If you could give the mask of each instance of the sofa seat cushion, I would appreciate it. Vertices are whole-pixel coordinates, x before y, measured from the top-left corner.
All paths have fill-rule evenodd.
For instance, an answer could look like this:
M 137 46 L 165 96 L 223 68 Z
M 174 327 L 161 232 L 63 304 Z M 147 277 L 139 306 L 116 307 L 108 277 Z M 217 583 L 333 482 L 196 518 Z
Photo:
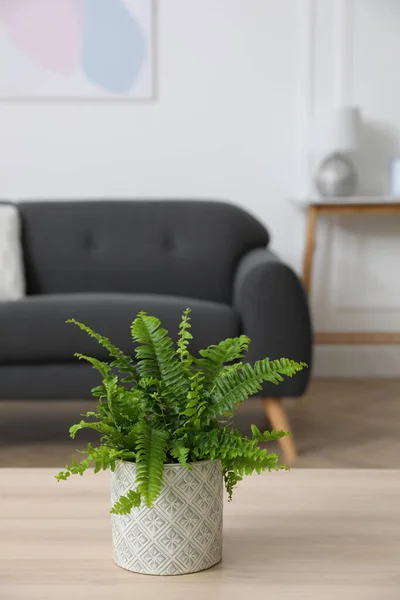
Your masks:
M 162 324 L 170 333 L 172 338 L 176 339 L 182 312 L 188 305 L 192 310 L 191 317 L 194 339 L 190 347 L 192 354 L 208 345 L 218 343 L 221 339 L 239 334 L 239 317 L 235 310 L 230 306 L 209 301 L 187 298 L 157 295 L 112 293 L 78 293 L 70 294 L 28 296 L 18 301 L 0 303 L 0 364 L 68 362 L 74 361 L 74 353 L 78 352 L 103 360 L 108 359 L 108 353 L 91 338 L 74 325 L 65 323 L 66 319 L 73 318 L 86 324 L 99 333 L 108 337 L 127 354 L 132 354 L 133 346 L 130 334 L 130 326 L 137 313 L 143 310 L 161 319 Z

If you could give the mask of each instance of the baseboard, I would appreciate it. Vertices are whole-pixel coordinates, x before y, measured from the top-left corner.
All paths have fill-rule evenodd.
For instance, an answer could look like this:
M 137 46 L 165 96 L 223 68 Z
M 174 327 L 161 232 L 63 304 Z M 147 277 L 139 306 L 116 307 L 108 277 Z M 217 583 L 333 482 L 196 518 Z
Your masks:
M 371 377 L 380 377 L 387 378 L 400 377 L 400 346 L 316 346 L 314 350 L 314 362 L 313 375 L 317 377 L 352 377 L 356 378 Z

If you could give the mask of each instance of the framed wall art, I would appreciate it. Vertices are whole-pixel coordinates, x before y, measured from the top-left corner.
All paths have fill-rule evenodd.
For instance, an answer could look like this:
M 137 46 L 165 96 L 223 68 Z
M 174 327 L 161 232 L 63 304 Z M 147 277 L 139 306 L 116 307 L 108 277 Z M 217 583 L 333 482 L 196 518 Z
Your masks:
M 121 99 L 144 100 L 154 98 L 154 0 L 0 0 L 0 99 Z

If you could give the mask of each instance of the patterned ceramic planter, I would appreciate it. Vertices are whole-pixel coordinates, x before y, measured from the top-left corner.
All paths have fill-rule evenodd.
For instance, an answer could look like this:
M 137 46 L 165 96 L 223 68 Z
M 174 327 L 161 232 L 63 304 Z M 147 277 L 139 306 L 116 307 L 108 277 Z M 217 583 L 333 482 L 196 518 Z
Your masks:
M 144 506 L 135 509 L 127 516 L 112 515 L 113 558 L 118 566 L 134 572 L 155 575 L 177 575 L 197 572 L 212 567 L 222 559 L 223 480 L 219 461 L 202 461 L 192 464 L 192 471 L 178 464 L 166 464 L 164 470 L 164 481 L 161 493 L 151 509 Z M 111 475 L 111 498 L 112 504 L 134 487 L 136 467 L 134 463 L 118 461 L 115 470 Z

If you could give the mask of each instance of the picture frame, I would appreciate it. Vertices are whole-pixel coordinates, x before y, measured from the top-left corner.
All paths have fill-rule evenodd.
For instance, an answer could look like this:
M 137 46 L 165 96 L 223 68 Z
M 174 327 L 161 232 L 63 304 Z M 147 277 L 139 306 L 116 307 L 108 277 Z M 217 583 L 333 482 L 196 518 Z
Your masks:
M 155 0 L 56 0 L 3 0 L 0 4 L 0 56 L 5 57 L 0 63 L 0 101 L 82 100 L 97 101 L 150 101 L 155 99 Z

